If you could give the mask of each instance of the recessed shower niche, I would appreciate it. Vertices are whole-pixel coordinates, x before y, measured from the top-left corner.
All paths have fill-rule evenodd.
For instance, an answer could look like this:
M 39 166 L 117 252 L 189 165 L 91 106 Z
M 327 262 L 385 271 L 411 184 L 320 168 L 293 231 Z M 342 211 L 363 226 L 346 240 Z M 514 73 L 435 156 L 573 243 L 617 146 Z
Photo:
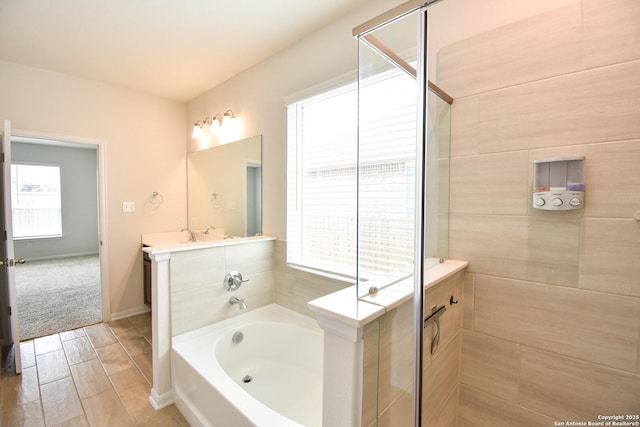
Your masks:
M 534 160 L 534 167 L 533 200 L 533 208 L 545 210 L 573 210 L 583 208 L 584 204 L 585 181 L 584 176 L 584 157 L 574 157 L 570 158 L 557 158 L 542 160 Z

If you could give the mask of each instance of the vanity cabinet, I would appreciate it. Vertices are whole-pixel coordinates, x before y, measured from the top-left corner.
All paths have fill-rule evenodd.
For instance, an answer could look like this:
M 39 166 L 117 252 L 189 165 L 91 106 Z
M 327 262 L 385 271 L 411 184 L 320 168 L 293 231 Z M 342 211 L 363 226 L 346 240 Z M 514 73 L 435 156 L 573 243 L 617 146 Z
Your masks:
M 143 252 L 143 257 L 144 275 L 143 279 L 144 285 L 144 304 L 151 308 L 151 290 L 152 276 L 151 278 L 152 270 L 152 265 L 150 257 L 148 253 Z

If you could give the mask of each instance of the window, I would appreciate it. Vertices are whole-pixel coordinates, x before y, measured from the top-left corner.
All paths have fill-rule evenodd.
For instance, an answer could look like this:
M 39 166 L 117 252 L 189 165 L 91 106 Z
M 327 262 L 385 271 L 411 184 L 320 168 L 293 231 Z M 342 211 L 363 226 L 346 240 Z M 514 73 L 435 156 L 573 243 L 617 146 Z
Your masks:
M 288 104 L 287 248 L 287 264 L 355 278 L 357 257 L 360 257 L 360 276 L 384 275 L 412 267 L 414 250 L 415 153 L 416 101 L 415 83 L 394 69 L 377 75 L 360 84 L 366 88 L 366 97 L 375 97 L 375 102 L 362 101 L 360 107 L 360 139 L 358 148 L 358 83 L 349 84 Z M 359 255 L 356 250 L 356 234 L 359 233 Z
M 60 165 L 27 164 L 14 163 L 11 166 L 11 187 L 13 232 L 14 238 L 38 238 L 58 236 L 62 235 L 61 200 Z

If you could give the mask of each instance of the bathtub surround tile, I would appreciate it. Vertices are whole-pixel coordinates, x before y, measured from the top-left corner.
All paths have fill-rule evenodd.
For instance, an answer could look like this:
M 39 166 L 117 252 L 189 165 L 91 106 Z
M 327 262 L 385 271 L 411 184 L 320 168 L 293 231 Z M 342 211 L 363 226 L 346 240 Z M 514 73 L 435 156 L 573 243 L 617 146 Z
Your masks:
M 526 215 L 529 202 L 529 157 L 526 151 L 513 152 L 474 156 L 457 157 L 451 159 L 451 203 L 450 212 L 455 213 L 518 215 Z
M 274 241 L 258 241 L 249 244 L 237 245 L 171 254 L 171 316 L 172 334 L 175 336 L 239 314 L 238 307 L 229 303 L 230 295 L 236 295 L 245 299 L 248 311 L 275 302 L 275 282 L 273 268 L 273 259 Z M 248 282 L 242 284 L 240 288 L 232 293 L 226 290 L 223 285 L 224 276 L 231 270 L 240 271 Z
M 473 273 L 487 274 L 575 287 L 578 285 L 578 268 L 580 237 L 580 219 L 576 216 L 533 217 L 497 215 L 470 215 L 452 214 L 450 224 L 451 258 L 469 260 L 469 271 Z
M 112 389 L 96 395 L 82 400 L 82 406 L 83 406 L 88 420 L 91 426 L 97 427 L 126 426 L 134 426 L 133 422 L 131 418 L 127 413 L 124 407 L 114 391 Z
M 640 376 L 605 367 L 526 347 L 523 347 L 520 377 L 520 402 L 532 409 L 552 416 L 557 419 L 572 420 L 597 420 L 597 416 L 603 414 L 636 414 L 640 405 Z
M 171 333 L 175 336 L 205 326 L 223 318 L 230 313 L 229 295 L 225 295 L 227 291 L 211 289 L 210 285 L 197 288 L 192 288 L 178 292 L 171 293 Z
M 552 426 L 557 419 L 552 418 L 503 400 L 491 395 L 464 385 L 460 386 L 458 421 L 458 426 L 473 427 L 484 427 L 488 426 L 497 427 L 529 427 Z
M 62 342 L 65 353 L 69 364 L 71 365 L 97 358 L 97 356 L 89 340 L 85 335 L 81 337 L 72 339 Z
M 640 59 L 640 29 L 638 25 L 640 21 L 640 4 L 634 0 L 583 0 L 584 35 L 584 61 L 585 67 L 590 68 L 622 62 Z
M 225 268 L 225 247 L 215 247 L 195 251 L 177 252 L 171 254 L 170 265 L 171 263 L 171 292 L 177 292 L 201 287 L 205 284 L 222 287 L 223 280 L 227 272 Z
M 116 343 L 117 339 L 110 329 L 107 324 L 102 323 L 84 328 L 86 333 L 94 348 L 104 347 L 104 346 Z
M 353 283 L 346 282 L 312 274 L 302 270 L 286 266 L 286 242 L 282 240 L 276 240 L 274 251 L 274 282 L 278 284 L 275 287 L 275 302 L 278 304 L 310 317 L 315 317 L 314 313 L 308 309 L 307 304 L 310 301 L 331 293 L 353 285 Z
M 465 385 L 482 390 L 502 399 L 513 401 L 517 398 L 519 385 L 520 345 L 515 343 L 485 335 L 478 334 L 470 331 L 463 331 L 460 382 Z
M 250 279 L 252 275 L 260 273 L 271 272 L 273 269 L 273 253 L 274 241 L 264 241 L 255 243 L 248 245 L 233 245 L 225 248 L 225 271 L 240 271 L 245 279 Z
M 534 347 L 632 372 L 636 369 L 640 324 L 640 299 L 612 295 L 602 293 L 481 275 L 477 275 L 475 285 L 475 311 L 474 325 L 477 332 Z
M 42 354 L 36 356 L 38 371 L 38 376 L 40 384 L 44 384 L 64 378 L 71 375 L 64 351 L 62 349 Z
M 40 386 L 44 416 L 47 425 L 55 425 L 77 417 L 83 414 L 82 406 L 71 377 L 69 377 Z
M 607 219 L 585 218 L 584 241 L 580 265 L 580 287 L 598 291 L 640 297 L 640 262 L 640 227 L 638 221 L 631 219 Z
M 438 84 L 455 99 L 470 95 L 581 70 L 582 66 L 582 46 L 581 5 L 577 3 L 492 30 L 467 40 L 452 44 L 440 50 L 438 57 Z
M 95 359 L 77 364 L 70 367 L 72 375 L 79 397 L 83 399 L 111 389 L 111 384 L 99 360 Z

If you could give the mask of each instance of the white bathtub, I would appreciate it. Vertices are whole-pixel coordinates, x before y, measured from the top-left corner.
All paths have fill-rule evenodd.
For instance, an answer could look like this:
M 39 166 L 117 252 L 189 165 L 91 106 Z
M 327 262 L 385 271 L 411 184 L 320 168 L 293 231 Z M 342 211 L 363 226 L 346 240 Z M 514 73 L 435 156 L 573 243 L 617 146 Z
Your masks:
M 173 338 L 172 343 L 172 379 L 176 406 L 193 426 L 233 427 L 250 426 L 322 426 L 322 383 L 323 333 L 314 320 L 277 305 L 272 304 Z M 233 343 L 233 337 L 238 331 L 244 335 L 240 343 Z

